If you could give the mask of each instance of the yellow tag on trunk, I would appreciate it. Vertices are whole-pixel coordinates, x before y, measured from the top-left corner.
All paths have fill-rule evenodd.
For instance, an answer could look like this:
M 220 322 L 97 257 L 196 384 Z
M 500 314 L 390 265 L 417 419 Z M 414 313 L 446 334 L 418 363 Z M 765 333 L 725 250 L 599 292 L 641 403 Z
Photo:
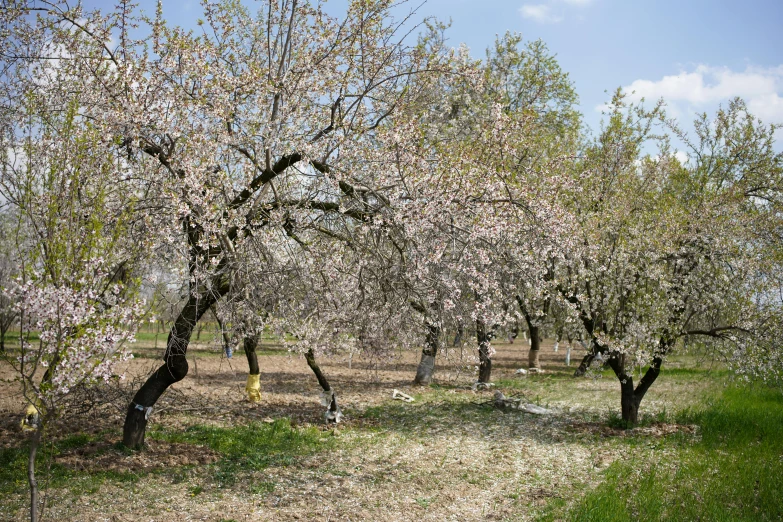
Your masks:
M 246 390 L 248 394 L 248 398 L 250 402 L 255 403 L 261 402 L 260 383 L 260 375 L 249 374 L 247 379 Z
M 28 404 L 25 412 L 25 416 L 22 421 L 20 426 L 23 431 L 32 431 L 36 429 L 38 424 L 38 418 L 40 414 L 39 410 L 36 406 L 32 404 Z

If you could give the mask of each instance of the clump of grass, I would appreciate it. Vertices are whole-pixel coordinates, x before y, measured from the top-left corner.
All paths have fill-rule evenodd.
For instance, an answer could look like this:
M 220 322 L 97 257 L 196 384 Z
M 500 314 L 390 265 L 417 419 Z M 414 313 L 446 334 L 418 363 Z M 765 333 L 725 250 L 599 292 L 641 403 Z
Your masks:
M 298 457 L 308 455 L 327 449 L 333 438 L 314 427 L 306 428 L 293 428 L 288 419 L 281 419 L 271 423 L 252 423 L 244 425 L 225 427 L 194 425 L 183 431 L 169 431 L 151 430 L 148 435 L 152 438 L 175 442 L 205 445 L 222 455 L 216 466 L 216 470 L 212 477 L 222 487 L 233 485 L 243 472 L 262 470 L 271 465 L 292 465 Z
M 52 461 L 54 457 L 68 450 L 84 447 L 96 441 L 96 436 L 85 434 L 74 434 L 59 440 L 43 444 L 37 453 L 36 464 L 36 473 L 40 487 L 46 488 L 66 488 L 75 496 L 95 492 L 105 481 L 120 482 L 135 482 L 140 476 L 130 472 L 110 470 L 91 471 L 76 470 Z M 0 496 L 20 495 L 26 492 L 28 487 L 27 476 L 27 463 L 30 445 L 26 442 L 19 446 L 0 449 Z
M 270 465 L 287 465 L 295 462 L 297 457 L 313 453 L 330 447 L 332 437 L 314 428 L 301 429 L 292 427 L 288 420 L 279 420 L 273 423 L 255 423 L 225 428 L 199 425 L 193 426 L 182 432 L 149 430 L 149 438 L 184 443 L 205 445 L 221 454 L 221 458 L 215 466 L 211 475 L 219 487 L 233 485 L 240 474 L 244 472 L 263 469 Z M 45 488 L 64 488 L 74 496 L 95 493 L 104 482 L 119 483 L 134 482 L 151 472 L 131 472 L 107 470 L 90 471 L 74 469 L 52 461 L 57 455 L 94 443 L 97 439 L 94 435 L 76 434 L 45 445 L 38 451 L 37 470 L 40 485 Z M 4 497 L 13 495 L 22 500 L 28 487 L 26 473 L 28 447 L 26 443 L 14 448 L 0 448 L 0 496 Z M 186 468 L 167 469 L 161 473 L 176 482 L 193 479 Z M 251 487 L 251 492 L 258 493 L 270 492 L 275 488 L 273 483 L 265 482 Z M 196 484 L 188 490 L 193 497 L 204 492 L 203 486 Z M 14 511 L 22 507 L 21 503 L 15 506 L 6 505 L 5 508 Z
M 266 494 L 270 493 L 274 491 L 277 485 L 274 481 L 263 481 L 254 483 L 249 486 L 249 492 L 256 494 Z
M 376 422 L 382 432 L 393 432 L 414 438 L 427 436 L 427 430 L 431 428 L 446 429 L 455 429 L 467 423 L 480 423 L 491 424 L 495 418 L 504 414 L 502 411 L 481 405 L 478 401 L 488 400 L 492 397 L 470 396 L 439 391 L 426 395 L 414 394 L 415 403 L 405 403 L 397 401 L 388 401 L 380 405 L 369 407 L 361 412 L 353 412 L 360 418 Z
M 696 444 L 681 436 L 668 436 L 664 443 L 670 451 L 665 459 L 650 460 L 649 455 L 638 454 L 623 462 L 616 462 L 607 470 L 605 482 L 582 499 L 565 517 L 570 520 L 590 521 L 673 520 L 754 521 L 781 520 L 783 515 L 783 438 L 783 398 L 779 391 L 759 386 L 727 388 L 719 399 L 712 401 L 702 410 L 686 410 L 676 420 L 700 425 L 702 438 Z

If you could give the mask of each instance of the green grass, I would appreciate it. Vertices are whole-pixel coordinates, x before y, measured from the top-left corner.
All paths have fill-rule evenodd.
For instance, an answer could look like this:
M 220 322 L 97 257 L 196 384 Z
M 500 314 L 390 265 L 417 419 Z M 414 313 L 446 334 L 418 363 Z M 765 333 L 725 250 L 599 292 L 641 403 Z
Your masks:
M 620 412 L 615 410 L 610 410 L 608 418 L 608 425 L 613 428 L 620 429 L 626 429 L 634 427 L 647 427 L 659 423 L 670 422 L 670 417 L 665 409 L 664 409 L 657 413 L 647 413 L 643 412 L 639 414 L 637 421 L 635 425 L 627 421 L 623 420 Z
M 544 520 L 563 519 L 581 521 L 690 520 L 728 521 L 768 521 L 783 520 L 783 397 L 778 390 L 755 386 L 751 387 L 730 387 L 700 410 L 687 410 L 676 417 L 679 422 L 699 425 L 702 439 L 694 444 L 692 437 L 677 435 L 668 436 L 659 444 L 669 456 L 651 458 L 639 440 L 628 440 L 630 459 L 616 462 L 608 468 L 604 482 L 588 494 L 563 516 L 556 513 L 557 505 Z
M 370 421 L 370 426 L 363 426 L 364 430 L 386 433 L 393 431 L 398 434 L 415 438 L 428 437 L 427 433 L 430 428 L 445 429 L 457 429 L 467 422 L 477 422 L 491 426 L 496 420 L 506 414 L 495 408 L 474 403 L 473 401 L 484 400 L 489 398 L 446 393 L 447 387 L 436 387 L 436 393 L 426 394 L 413 394 L 415 402 L 388 401 L 378 405 L 366 408 L 363 412 L 347 410 L 348 415 Z
M 14 343 L 18 344 L 20 337 L 20 332 L 8 331 L 5 336 L 5 342 L 14 344 Z M 32 342 L 33 341 L 39 341 L 39 333 L 34 331 L 28 333 L 28 340 Z
M 327 449 L 332 442 L 331 434 L 320 431 L 316 428 L 293 428 L 287 419 L 281 419 L 271 423 L 258 423 L 229 427 L 219 427 L 200 425 L 192 426 L 183 431 L 169 431 L 158 428 L 149 431 L 147 435 L 151 438 L 175 442 L 205 445 L 222 455 L 211 475 L 220 487 L 232 486 L 243 472 L 262 470 L 271 465 L 290 465 L 295 463 L 297 458 Z M 274 484 L 256 487 L 257 492 L 273 490 Z
M 45 442 L 39 447 L 36 460 L 36 474 L 40 488 L 68 488 L 75 496 L 95 492 L 106 480 L 118 483 L 135 482 L 140 476 L 131 472 L 111 471 L 88 472 L 75 470 L 51 461 L 53 457 L 67 450 L 85 446 L 96 440 L 93 436 L 78 434 L 50 443 Z M 9 496 L 13 494 L 21 494 L 27 491 L 27 464 L 30 445 L 26 442 L 20 447 L 0 449 L 0 496 Z
M 243 473 L 263 469 L 270 465 L 287 465 L 295 463 L 297 458 L 329 448 L 334 437 L 315 428 L 295 429 L 286 419 L 269 424 L 257 423 L 225 428 L 197 425 L 182 431 L 164 431 L 159 428 L 149 430 L 148 438 L 208 446 L 220 454 L 221 458 L 216 464 L 198 468 L 207 471 L 206 475 L 184 466 L 146 472 L 98 471 L 76 470 L 51 461 L 53 457 L 69 450 L 77 449 L 103 439 L 98 436 L 80 434 L 69 436 L 55 442 L 43 444 L 39 449 L 36 464 L 37 477 L 42 490 L 53 488 L 64 489 L 75 497 L 97 493 L 103 483 L 135 483 L 140 477 L 152 474 L 166 477 L 174 483 L 188 482 L 190 495 L 195 497 L 206 491 L 203 477 L 207 476 L 219 487 L 232 486 Z M 25 443 L 19 447 L 0 449 L 0 497 L 15 497 L 15 505 L 5 505 L 13 511 L 23 507 L 28 486 L 26 473 L 29 445 Z M 247 485 L 250 493 L 267 494 L 275 489 L 275 482 L 251 483 Z M 128 450 L 116 445 L 107 447 L 104 451 Z

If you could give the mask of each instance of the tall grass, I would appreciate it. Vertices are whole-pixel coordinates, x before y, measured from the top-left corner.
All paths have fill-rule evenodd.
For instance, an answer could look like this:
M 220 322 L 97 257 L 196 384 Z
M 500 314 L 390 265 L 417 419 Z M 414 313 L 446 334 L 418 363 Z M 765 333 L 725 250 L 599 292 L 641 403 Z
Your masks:
M 723 521 L 770 521 L 783 519 L 783 396 L 780 391 L 760 386 L 730 387 L 702 409 L 685 411 L 677 418 L 680 423 L 698 424 L 702 438 L 694 443 L 693 438 L 680 435 L 669 436 L 660 444 L 662 452 L 653 456 L 640 441 L 631 441 L 630 458 L 614 464 L 608 469 L 605 482 L 584 497 L 566 516 L 567 520 L 588 521 L 684 520 Z

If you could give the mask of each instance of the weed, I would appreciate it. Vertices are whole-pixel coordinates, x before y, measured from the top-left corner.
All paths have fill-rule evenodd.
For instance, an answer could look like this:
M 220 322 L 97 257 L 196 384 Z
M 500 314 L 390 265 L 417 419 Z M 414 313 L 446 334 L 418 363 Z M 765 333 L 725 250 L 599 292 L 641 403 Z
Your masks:
M 424 508 L 430 507 L 429 506 L 431 502 L 431 499 L 423 497 L 415 498 L 415 502 L 420 506 Z

